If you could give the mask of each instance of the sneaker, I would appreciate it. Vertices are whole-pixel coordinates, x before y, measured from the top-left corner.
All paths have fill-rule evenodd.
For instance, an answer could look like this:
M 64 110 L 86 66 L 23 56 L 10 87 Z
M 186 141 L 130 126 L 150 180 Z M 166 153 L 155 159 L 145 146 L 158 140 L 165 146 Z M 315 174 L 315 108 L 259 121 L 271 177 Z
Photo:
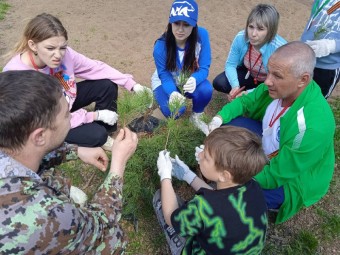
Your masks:
M 112 148 L 114 140 L 112 137 L 108 136 L 107 140 L 105 144 L 101 146 L 104 150 L 108 151 L 112 151 Z
M 73 201 L 74 202 L 80 205 L 80 206 L 84 206 L 88 198 L 84 191 L 74 186 L 71 186 L 70 191 L 70 197 Z
M 209 133 L 208 125 L 205 123 L 200 119 L 203 113 L 196 113 L 194 111 L 190 117 L 190 120 L 193 124 L 196 127 L 200 130 L 207 136 Z

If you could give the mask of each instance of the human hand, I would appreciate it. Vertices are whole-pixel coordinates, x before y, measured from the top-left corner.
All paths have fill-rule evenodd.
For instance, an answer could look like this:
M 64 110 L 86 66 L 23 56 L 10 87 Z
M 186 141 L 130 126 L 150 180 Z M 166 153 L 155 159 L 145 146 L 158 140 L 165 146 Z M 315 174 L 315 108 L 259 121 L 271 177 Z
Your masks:
M 195 91 L 196 87 L 196 79 L 194 77 L 190 77 L 187 81 L 185 85 L 184 83 L 183 89 L 185 92 L 192 93 Z
M 317 58 L 327 56 L 332 53 L 335 53 L 336 47 L 336 45 L 335 40 L 327 39 L 319 39 L 321 40 L 316 40 L 312 41 L 308 40 L 306 42 L 313 50 L 314 51 Z
M 199 154 L 204 150 L 204 146 L 203 144 L 198 147 L 196 145 L 195 150 L 195 158 L 199 165 L 200 161 L 199 163 L 200 159 Z
M 78 204 L 83 207 L 85 204 L 88 198 L 85 192 L 78 188 L 74 186 L 71 186 L 70 189 L 70 197 L 73 201 L 74 202 Z
M 91 148 L 89 147 L 78 147 L 78 151 L 77 152 L 78 156 L 83 162 L 91 165 L 96 167 L 97 168 L 102 171 L 105 171 L 107 168 L 109 160 L 106 154 L 102 148 L 98 147 Z
M 189 168 L 182 160 L 181 161 L 177 155 L 176 154 L 175 159 L 174 159 L 170 157 L 170 159 L 172 163 L 172 176 L 175 176 L 177 179 L 186 181 L 189 185 L 190 185 L 197 175 L 192 171 Z
M 171 93 L 170 96 L 169 100 L 169 104 L 175 104 L 177 101 L 181 106 L 185 101 L 185 97 L 180 93 L 176 91 L 175 91 Z
M 160 176 L 160 180 L 169 179 L 171 180 L 172 166 L 172 164 L 170 158 L 170 152 L 169 152 L 165 150 L 159 152 L 159 156 L 157 160 L 158 174 Z
M 108 110 L 97 110 L 97 119 L 95 120 L 101 121 L 109 125 L 113 125 L 117 122 L 118 118 L 118 114 L 116 112 Z
M 125 167 L 128 160 L 133 154 L 135 151 L 138 143 L 138 139 L 137 134 L 131 131 L 127 128 L 125 127 L 124 129 L 120 129 L 119 133 L 118 134 L 113 143 L 112 150 L 112 156 L 110 172 L 117 174 L 122 177 L 124 173 Z
M 238 92 L 240 88 L 241 87 L 237 86 L 233 88 L 232 88 L 230 92 L 229 91 L 228 99 L 231 100 L 235 98 L 237 92 Z
M 137 83 L 133 86 L 133 91 L 137 93 L 144 93 L 142 92 L 146 91 L 150 97 L 151 101 L 150 105 L 147 107 L 151 108 L 153 104 L 153 93 L 151 89 L 145 86 L 141 85 Z
M 209 133 L 211 132 L 215 129 L 221 126 L 222 124 L 222 119 L 220 117 L 216 116 L 214 117 L 213 117 L 212 121 L 208 124 L 209 132 Z

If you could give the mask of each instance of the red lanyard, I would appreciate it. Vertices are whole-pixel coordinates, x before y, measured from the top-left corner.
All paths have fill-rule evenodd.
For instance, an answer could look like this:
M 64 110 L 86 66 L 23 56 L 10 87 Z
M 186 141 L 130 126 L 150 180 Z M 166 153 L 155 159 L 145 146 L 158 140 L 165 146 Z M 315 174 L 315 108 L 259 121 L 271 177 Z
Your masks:
M 260 53 L 255 62 L 253 66 L 251 66 L 251 59 L 252 47 L 254 47 L 250 44 L 249 54 L 248 57 L 249 61 L 249 65 L 250 69 L 248 69 L 248 72 L 251 72 L 259 60 L 261 56 L 261 53 Z M 262 63 L 264 62 L 262 62 L 258 72 L 255 78 L 254 79 L 254 84 L 257 85 L 257 78 L 259 74 L 262 67 Z
M 278 100 L 278 102 L 274 113 L 273 114 L 269 124 L 270 129 L 274 124 L 285 112 L 291 105 L 291 104 L 284 107 L 280 112 L 275 118 L 273 121 L 274 116 L 276 113 L 281 100 Z
M 36 71 L 39 71 L 39 68 L 36 64 L 33 58 L 32 53 L 31 51 L 28 51 L 28 54 L 32 65 Z M 54 76 L 53 75 L 53 71 L 50 67 L 50 75 Z

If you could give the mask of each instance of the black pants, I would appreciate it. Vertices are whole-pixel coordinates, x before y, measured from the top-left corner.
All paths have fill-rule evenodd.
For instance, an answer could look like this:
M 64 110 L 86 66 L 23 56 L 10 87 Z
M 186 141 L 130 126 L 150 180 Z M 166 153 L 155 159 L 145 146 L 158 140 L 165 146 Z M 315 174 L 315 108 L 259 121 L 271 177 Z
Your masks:
M 245 90 L 256 88 L 258 84 L 263 83 L 261 82 L 257 82 L 259 83 L 255 85 L 253 77 L 250 75 L 247 80 L 246 78 L 245 80 L 246 73 L 247 75 L 248 69 L 243 65 L 238 67 L 237 68 L 237 73 L 240 86 L 240 87 L 245 86 Z M 220 92 L 226 93 L 230 93 L 230 92 L 232 88 L 225 74 L 225 72 L 220 73 L 222 74 L 217 75 L 215 79 L 213 81 L 213 85 L 214 89 Z
M 111 110 L 117 112 L 117 104 L 118 88 L 116 84 L 109 80 L 105 79 L 106 80 L 87 80 L 77 83 L 77 96 L 75 101 L 72 107 L 71 112 L 75 111 L 92 103 L 95 102 L 95 110 L 99 110 L 106 109 Z M 95 147 L 102 146 L 106 141 L 109 134 L 113 132 L 117 129 L 117 125 L 111 126 L 104 123 L 100 121 L 95 121 L 95 122 L 82 125 L 82 126 L 77 127 L 70 130 L 65 140 L 67 142 L 72 144 L 76 144 L 80 146 L 87 147 Z
M 340 68 L 333 70 L 315 68 L 313 78 L 316 83 L 320 86 L 322 93 L 325 98 L 327 98 L 330 96 L 336 85 L 339 81 L 340 77 Z

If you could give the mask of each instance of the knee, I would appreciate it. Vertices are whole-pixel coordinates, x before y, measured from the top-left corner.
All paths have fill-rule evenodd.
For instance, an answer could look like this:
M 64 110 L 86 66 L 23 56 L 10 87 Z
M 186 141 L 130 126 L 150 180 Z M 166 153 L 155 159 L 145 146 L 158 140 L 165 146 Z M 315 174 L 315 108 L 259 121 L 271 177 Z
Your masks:
M 107 94 L 111 95 L 113 97 L 117 96 L 118 88 L 117 84 L 108 79 L 103 79 L 102 81 L 101 79 L 101 84 L 103 88 L 103 90 L 105 90 Z
M 89 134 L 88 139 L 89 139 L 88 143 L 93 145 L 93 147 L 98 147 L 104 145 L 107 140 L 108 136 L 107 132 L 105 128 L 99 125 L 98 126 L 94 131 Z

